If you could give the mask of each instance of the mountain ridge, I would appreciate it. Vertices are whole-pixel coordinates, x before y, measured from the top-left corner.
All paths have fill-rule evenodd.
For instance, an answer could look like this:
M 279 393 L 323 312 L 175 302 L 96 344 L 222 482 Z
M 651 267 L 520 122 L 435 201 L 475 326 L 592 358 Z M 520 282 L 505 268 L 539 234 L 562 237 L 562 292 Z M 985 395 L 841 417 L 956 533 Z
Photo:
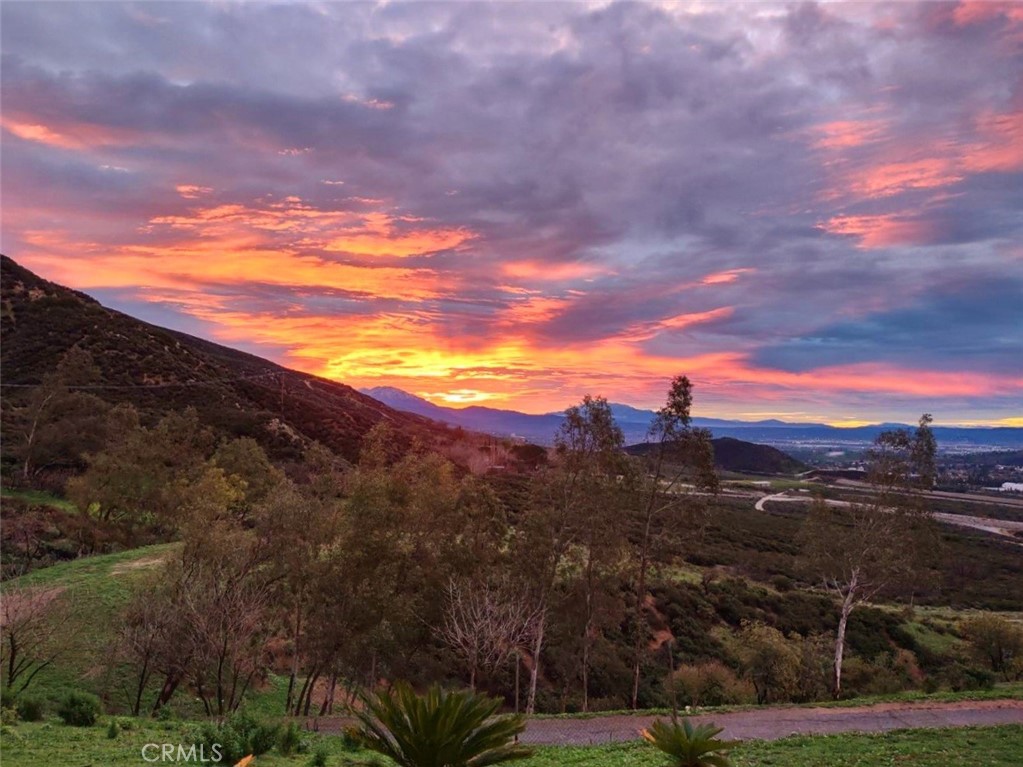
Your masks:
M 476 430 L 521 437 L 549 444 L 563 417 L 563 413 L 529 414 L 507 409 L 491 408 L 477 405 L 459 408 L 441 406 L 396 387 L 386 386 L 359 390 L 393 407 L 428 416 L 433 419 Z M 710 429 L 716 437 L 729 437 L 770 445 L 790 445 L 803 442 L 842 445 L 868 445 L 883 431 L 901 428 L 915 428 L 912 424 L 886 422 L 853 427 L 842 427 L 819 423 L 786 422 L 775 419 L 744 421 L 715 418 L 693 417 L 692 425 Z M 979 427 L 935 426 L 934 431 L 943 446 L 966 446 L 1012 448 L 1023 448 L 1023 427 Z M 650 422 L 656 413 L 620 403 L 609 403 L 612 410 L 629 443 L 638 444 L 644 440 Z
M 89 388 L 108 403 L 131 402 L 144 418 L 155 419 L 168 412 L 194 406 L 203 421 L 222 434 L 254 437 L 276 458 L 295 458 L 312 441 L 321 442 L 348 460 L 356 460 L 363 436 L 376 424 L 385 420 L 407 438 L 432 442 L 449 439 L 447 428 L 418 415 L 392 408 L 345 384 L 287 368 L 269 360 L 178 331 L 163 328 L 103 306 L 89 295 L 41 278 L 6 255 L 0 254 L 0 333 L 5 405 L 3 415 L 6 422 L 25 388 L 39 383 L 74 345 L 89 352 L 100 374 L 98 385 Z

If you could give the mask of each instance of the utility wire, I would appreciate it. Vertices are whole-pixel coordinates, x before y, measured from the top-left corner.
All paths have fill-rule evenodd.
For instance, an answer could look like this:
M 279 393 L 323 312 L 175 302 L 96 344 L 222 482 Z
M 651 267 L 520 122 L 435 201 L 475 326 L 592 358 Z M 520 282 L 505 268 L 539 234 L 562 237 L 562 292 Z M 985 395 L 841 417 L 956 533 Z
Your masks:
M 210 386 L 225 383 L 253 380 L 270 377 L 282 377 L 285 371 L 269 371 L 262 373 L 239 377 L 218 379 L 209 381 L 198 381 L 167 383 L 141 384 L 112 384 L 80 385 L 68 384 L 65 388 L 80 390 L 133 389 L 150 389 Z M 43 384 L 22 384 L 0 383 L 0 387 L 7 388 L 37 388 Z

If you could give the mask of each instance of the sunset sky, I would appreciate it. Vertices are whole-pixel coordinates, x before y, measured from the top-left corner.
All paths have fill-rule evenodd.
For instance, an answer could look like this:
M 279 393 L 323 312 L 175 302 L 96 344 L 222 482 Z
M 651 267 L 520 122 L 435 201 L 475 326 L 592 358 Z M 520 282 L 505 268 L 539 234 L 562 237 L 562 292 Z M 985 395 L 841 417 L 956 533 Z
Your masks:
M 929 410 L 939 423 L 1023 424 L 1023 3 L 768 4 L 446 3 L 219 3 L 3 2 L 2 7 L 2 251 L 47 278 L 87 292 L 110 307 L 357 386 L 393 385 L 443 404 L 482 404 L 538 412 L 562 409 L 588 392 L 638 406 L 657 406 L 671 376 L 686 372 L 696 385 L 696 415 L 833 422 L 910 421 Z

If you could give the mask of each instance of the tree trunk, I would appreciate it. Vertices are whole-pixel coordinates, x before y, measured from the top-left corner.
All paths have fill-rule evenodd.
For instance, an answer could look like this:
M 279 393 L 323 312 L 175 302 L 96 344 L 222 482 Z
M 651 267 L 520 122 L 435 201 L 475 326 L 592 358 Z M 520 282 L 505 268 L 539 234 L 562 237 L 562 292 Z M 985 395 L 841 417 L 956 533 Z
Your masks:
M 135 699 L 131 711 L 133 716 L 139 716 L 141 711 L 141 703 L 145 688 L 149 678 L 149 664 L 150 660 L 148 654 L 145 659 L 141 670 L 139 676 Z
M 644 614 L 643 607 L 645 599 L 646 585 L 646 573 L 648 565 L 647 539 L 649 535 L 649 520 L 648 518 L 644 539 L 643 549 L 641 555 L 639 574 L 637 580 L 635 622 L 634 630 L 636 635 L 634 646 L 633 669 L 633 680 L 631 700 L 631 706 L 633 710 L 638 710 L 638 696 L 640 677 L 640 672 L 644 633 L 642 629 L 644 622 Z
M 286 713 L 290 713 L 292 709 L 294 691 L 297 679 L 299 667 L 299 639 L 301 632 L 301 609 L 300 605 L 296 604 L 295 617 L 295 627 L 293 651 L 292 665 L 290 674 L 286 700 Z
M 546 613 L 544 609 L 540 615 L 537 626 L 537 631 L 533 650 L 532 667 L 530 673 L 530 683 L 529 692 L 527 700 L 526 715 L 533 715 L 535 708 L 535 704 L 540 658 L 544 635 L 546 618 Z
M 581 675 L 582 693 L 582 712 L 588 712 L 588 674 L 590 658 L 590 645 L 593 620 L 593 608 L 594 576 L 593 551 L 591 542 L 587 558 L 586 589 L 585 599 L 586 619 L 584 625 L 582 649 L 582 671 Z
M 845 635 L 849 616 L 854 606 L 858 576 L 854 574 L 842 603 L 836 638 L 834 658 L 834 696 L 837 700 L 841 693 L 841 677 L 844 652 Z

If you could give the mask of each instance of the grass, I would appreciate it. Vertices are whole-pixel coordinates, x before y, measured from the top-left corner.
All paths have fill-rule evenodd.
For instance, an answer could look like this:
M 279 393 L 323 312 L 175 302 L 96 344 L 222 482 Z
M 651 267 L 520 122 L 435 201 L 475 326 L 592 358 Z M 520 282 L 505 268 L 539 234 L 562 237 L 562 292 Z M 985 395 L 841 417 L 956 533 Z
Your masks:
M 34 571 L 12 582 L 18 586 L 43 589 L 60 589 L 59 599 L 64 609 L 66 648 L 55 664 L 39 673 L 32 683 L 31 693 L 55 700 L 69 687 L 90 688 L 97 680 L 97 666 L 108 653 L 117 616 L 129 600 L 133 585 L 153 571 L 151 566 L 163 560 L 176 548 L 176 544 L 162 544 L 106 555 L 86 557 Z
M 69 501 L 44 491 L 28 489 L 18 489 L 3 487 L 0 491 L 0 500 L 8 499 L 22 502 L 27 505 L 44 506 L 71 513 L 76 511 L 74 505 Z
M 875 735 L 852 734 L 792 737 L 772 742 L 750 741 L 733 750 L 735 767 L 873 767 L 877 765 L 907 765 L 911 767 L 946 767 L 958 764 L 981 764 L 987 767 L 1008 767 L 1019 764 L 1019 754 L 1023 752 L 1023 725 L 1007 725 L 994 727 L 929 730 L 904 730 Z M 4 767 L 80 767 L 84 765 L 103 765 L 107 767 L 137 767 L 142 764 L 141 749 L 147 743 L 191 744 L 190 727 L 184 723 L 131 720 L 132 728 L 122 732 L 114 739 L 107 739 L 105 721 L 89 728 L 69 728 L 53 721 L 4 727 L 3 758 Z M 518 763 L 523 767 L 661 767 L 665 761 L 663 755 L 642 742 L 601 746 L 571 747 L 540 747 L 531 758 Z M 340 738 L 309 733 L 307 739 L 311 749 L 321 746 L 329 753 L 328 762 L 331 767 L 384 764 L 368 754 L 347 752 Z M 303 767 L 311 762 L 309 753 L 285 757 L 273 752 L 256 758 L 254 767 Z
M 1009 725 L 997 727 L 931 730 L 905 730 L 876 735 L 847 734 L 824 736 L 798 736 L 771 742 L 751 741 L 735 749 L 731 754 L 736 767 L 875 767 L 879 765 L 908 765 L 912 767 L 945 767 L 949 765 L 974 764 L 990 767 L 1015 767 L 1019 765 L 1019 754 L 1023 752 L 1023 725 Z M 666 760 L 660 753 L 641 743 L 592 747 L 542 747 L 530 760 L 519 763 L 526 767 L 662 767 Z

